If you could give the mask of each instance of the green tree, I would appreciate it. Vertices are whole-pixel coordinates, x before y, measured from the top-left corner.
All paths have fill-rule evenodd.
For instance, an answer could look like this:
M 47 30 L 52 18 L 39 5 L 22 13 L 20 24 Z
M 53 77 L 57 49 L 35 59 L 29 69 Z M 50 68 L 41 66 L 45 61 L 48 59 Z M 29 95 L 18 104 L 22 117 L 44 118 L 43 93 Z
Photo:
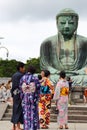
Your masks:
M 18 61 L 14 60 L 0 60 L 0 77 L 10 77 L 17 71 L 16 68 L 16 67 L 18 63 Z
M 13 60 L 6 60 L 0 59 L 0 77 L 12 77 L 12 75 L 18 70 L 16 68 L 19 61 Z M 26 66 L 26 70 L 28 66 L 31 65 L 35 66 L 36 70 L 36 73 L 40 73 L 40 58 L 29 58 L 31 59 L 27 60 L 26 65 L 25 63 Z
M 28 61 L 27 59 L 26 68 L 29 66 L 27 65 L 33 65 L 36 69 L 36 73 L 40 73 L 40 58 L 39 57 L 37 58 L 30 58 Z

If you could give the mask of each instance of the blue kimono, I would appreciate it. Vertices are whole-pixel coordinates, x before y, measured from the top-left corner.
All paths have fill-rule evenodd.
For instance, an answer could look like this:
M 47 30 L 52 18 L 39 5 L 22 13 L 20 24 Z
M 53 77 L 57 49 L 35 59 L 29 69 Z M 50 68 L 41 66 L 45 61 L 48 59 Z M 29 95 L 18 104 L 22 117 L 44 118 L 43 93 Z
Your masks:
M 23 110 L 24 124 L 24 130 L 37 130 L 39 127 L 39 119 L 38 106 L 38 102 L 40 91 L 40 84 L 38 78 L 29 73 L 27 73 L 21 78 L 20 83 L 20 88 L 21 92 L 22 106 Z

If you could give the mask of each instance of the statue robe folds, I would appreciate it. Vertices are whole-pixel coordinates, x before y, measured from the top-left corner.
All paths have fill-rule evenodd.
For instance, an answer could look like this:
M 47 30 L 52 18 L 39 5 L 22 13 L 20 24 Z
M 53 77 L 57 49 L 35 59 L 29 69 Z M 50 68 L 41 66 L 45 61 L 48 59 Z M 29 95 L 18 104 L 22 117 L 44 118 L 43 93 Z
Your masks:
M 76 85 L 87 86 L 87 77 L 85 71 L 86 66 L 87 68 L 87 38 L 84 37 L 76 34 L 73 38 L 75 42 L 74 45 L 75 43 L 74 50 L 74 56 L 75 54 L 74 62 L 70 65 L 67 67 L 67 64 L 64 66 L 61 61 L 60 57 L 61 53 L 61 42 L 59 38 L 58 39 L 58 35 L 53 36 L 47 39 L 41 44 L 40 53 L 40 63 L 41 69 L 48 69 L 51 73 L 51 80 L 55 83 L 56 83 L 58 79 L 58 75 L 61 70 L 65 70 L 66 74 L 70 76 L 73 80 L 73 85 Z

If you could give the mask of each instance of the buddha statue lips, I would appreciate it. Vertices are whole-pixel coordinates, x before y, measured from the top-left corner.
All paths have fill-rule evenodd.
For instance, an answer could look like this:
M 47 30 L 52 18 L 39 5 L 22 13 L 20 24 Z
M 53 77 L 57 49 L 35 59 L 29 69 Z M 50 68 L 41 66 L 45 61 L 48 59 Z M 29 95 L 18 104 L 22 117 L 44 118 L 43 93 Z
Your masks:
M 64 29 L 64 33 L 67 35 L 70 31 L 70 29 L 68 28 L 66 29 Z

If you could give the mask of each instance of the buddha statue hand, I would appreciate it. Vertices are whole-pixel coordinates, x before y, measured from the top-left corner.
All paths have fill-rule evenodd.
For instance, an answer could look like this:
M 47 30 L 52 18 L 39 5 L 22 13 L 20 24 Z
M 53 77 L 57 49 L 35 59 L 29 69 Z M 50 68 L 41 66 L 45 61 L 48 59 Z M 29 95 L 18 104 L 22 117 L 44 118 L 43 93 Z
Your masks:
M 48 69 L 49 70 L 51 74 L 58 74 L 60 72 L 58 70 L 54 69 L 54 68 L 49 66 Z
M 76 72 L 80 74 L 78 75 L 85 75 L 86 73 L 86 68 L 83 68 L 79 70 Z
M 79 72 L 77 71 L 66 71 L 66 74 L 73 75 L 79 75 Z

